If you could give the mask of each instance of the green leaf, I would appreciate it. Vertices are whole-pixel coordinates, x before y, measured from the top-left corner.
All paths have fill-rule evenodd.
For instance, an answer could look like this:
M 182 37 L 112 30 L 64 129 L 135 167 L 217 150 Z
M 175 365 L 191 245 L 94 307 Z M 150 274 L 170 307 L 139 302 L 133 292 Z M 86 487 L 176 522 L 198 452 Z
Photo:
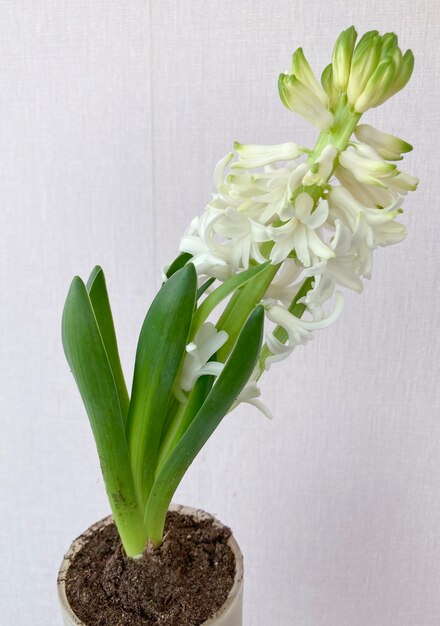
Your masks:
M 218 352 L 217 357 L 220 362 L 224 362 L 229 354 L 244 324 L 254 307 L 258 305 L 265 294 L 280 266 L 270 264 L 265 266 L 261 272 L 254 276 L 238 289 L 235 292 L 222 314 L 216 326 L 218 330 L 224 330 L 228 335 L 228 339 Z
M 132 471 L 137 496 L 142 505 L 145 506 L 154 477 L 158 450 L 173 386 L 184 356 L 194 311 L 197 286 L 197 275 L 193 264 L 189 263 L 175 273 L 162 286 L 155 298 L 146 316 L 140 335 L 137 350 L 132 392 L 127 425 L 127 429 Z
M 203 302 L 198 308 L 194 316 L 191 335 L 194 336 L 197 331 L 215 308 L 222 301 L 237 289 L 261 273 L 270 265 L 270 261 L 248 269 L 229 278 L 213 291 Z
M 264 311 L 262 306 L 257 306 L 246 321 L 229 358 L 202 406 L 186 431 L 166 460 L 157 477 L 150 494 L 145 513 L 145 523 L 149 540 L 156 544 L 161 542 L 167 510 L 172 497 L 182 478 L 198 453 L 225 416 L 248 381 L 255 366 L 262 342 L 264 321 Z
M 113 515 L 127 555 L 133 556 L 142 552 L 146 539 L 143 523 L 143 515 L 138 505 L 130 468 L 129 455 L 118 392 L 112 370 L 92 304 L 85 285 L 79 277 L 74 277 L 65 304 L 62 321 L 62 341 L 66 357 L 75 379 L 89 417 L 99 456 L 106 488 Z
M 212 386 L 214 381 L 214 377 L 210 375 L 204 375 L 197 380 L 190 394 L 186 404 L 179 404 L 173 416 L 173 420 L 169 424 L 166 432 L 162 439 L 158 456 L 156 471 L 156 477 L 164 463 L 173 449 L 189 426 L 202 405 Z
M 183 268 L 186 264 L 192 257 L 192 255 L 188 253 L 182 252 L 178 256 L 171 264 L 166 272 L 166 277 L 169 278 L 175 273 L 179 270 Z
M 129 402 L 129 398 L 120 360 L 112 313 L 108 295 L 104 273 L 101 267 L 97 266 L 93 269 L 86 286 L 95 315 L 112 371 L 118 393 L 122 416 L 125 422 L 128 412 Z
M 200 287 L 197 292 L 197 300 L 203 295 L 210 286 L 214 283 L 216 279 L 213 277 L 211 277 L 203 283 Z

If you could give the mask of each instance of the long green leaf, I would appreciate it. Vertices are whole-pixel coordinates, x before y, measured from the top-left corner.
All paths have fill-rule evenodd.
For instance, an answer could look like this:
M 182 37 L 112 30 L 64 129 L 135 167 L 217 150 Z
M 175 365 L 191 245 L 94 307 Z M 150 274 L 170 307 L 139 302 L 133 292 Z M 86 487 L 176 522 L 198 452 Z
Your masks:
M 145 507 L 153 481 L 158 450 L 171 394 L 186 349 L 195 304 L 197 285 L 197 275 L 193 264 L 189 263 L 175 273 L 165 282 L 155 298 L 146 316 L 140 335 L 137 350 L 132 392 L 127 425 L 127 429 L 132 471 L 135 487 L 139 502 Z
M 162 439 L 158 456 L 156 471 L 156 477 L 170 453 L 189 426 L 199 410 L 207 396 L 213 384 L 213 376 L 208 375 L 204 375 L 197 380 L 191 392 L 187 404 L 179 404 L 177 410 L 173 416 L 173 420 L 169 424 L 166 432 Z
M 143 515 L 138 505 L 130 468 L 128 448 L 117 388 L 108 356 L 87 289 L 80 277 L 74 277 L 65 304 L 62 321 L 62 340 L 65 353 L 88 414 L 99 456 L 106 488 L 113 515 L 125 549 L 130 557 L 142 552 L 146 539 L 143 523 Z
M 193 257 L 190 253 L 181 252 L 171 264 L 166 272 L 166 277 L 169 278 L 175 273 L 179 270 L 183 268 L 188 261 Z
M 129 402 L 129 398 L 120 360 L 112 313 L 108 295 L 104 273 L 101 267 L 96 266 L 93 270 L 87 282 L 86 286 L 104 344 L 113 374 L 118 393 L 122 416 L 125 422 L 128 412 Z
M 161 542 L 167 510 L 172 497 L 180 481 L 198 453 L 225 416 L 246 384 L 254 368 L 260 349 L 263 335 L 264 313 L 262 306 L 258 306 L 253 311 L 244 326 L 240 334 L 228 360 L 202 406 L 186 431 L 166 460 L 155 481 L 147 505 L 145 515 L 145 523 L 149 540 L 156 544 Z

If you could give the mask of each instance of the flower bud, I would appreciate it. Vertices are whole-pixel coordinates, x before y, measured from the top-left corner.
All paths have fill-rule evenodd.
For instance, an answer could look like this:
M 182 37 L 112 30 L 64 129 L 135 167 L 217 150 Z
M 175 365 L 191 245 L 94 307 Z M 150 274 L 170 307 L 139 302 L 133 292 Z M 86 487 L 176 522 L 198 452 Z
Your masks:
M 338 93 L 335 88 L 333 83 L 333 79 L 332 64 L 326 65 L 326 67 L 322 73 L 321 78 L 321 82 L 322 86 L 328 97 L 329 101 L 330 107 L 333 111 L 336 109 L 338 98 Z
M 302 83 L 296 76 L 292 75 L 281 74 L 278 83 L 280 97 L 283 103 L 286 107 L 302 116 L 318 127 L 322 130 L 327 130 L 333 125 L 333 116 L 327 108 L 322 103 L 316 94 L 307 86 Z
M 391 55 L 393 51 L 397 48 L 398 44 L 398 40 L 397 36 L 393 33 L 387 33 L 381 37 L 381 53 L 380 60 L 384 59 Z
M 305 152 L 305 149 L 300 147 L 298 144 L 291 142 L 275 145 L 268 145 L 240 144 L 237 140 L 234 144 L 234 148 L 238 154 L 238 160 L 232 166 L 233 169 L 242 168 L 247 169 L 251 169 L 265 166 L 278 161 L 287 161 L 295 159 Z
M 394 61 L 390 58 L 386 58 L 379 63 L 375 71 L 368 81 L 364 90 L 355 103 L 354 107 L 357 113 L 363 113 L 369 109 L 377 106 L 387 99 L 387 92 L 395 77 L 396 66 Z
M 340 34 L 336 42 L 333 50 L 332 61 L 333 82 L 336 89 L 337 90 L 345 92 L 349 80 L 352 57 L 354 47 L 357 35 L 355 28 L 352 26 Z
M 386 99 L 390 98 L 405 87 L 409 80 L 412 74 L 414 66 L 414 58 L 413 54 L 411 50 L 407 50 L 403 56 L 398 72 L 396 76 L 387 93 Z
M 369 79 L 379 63 L 381 49 L 380 42 L 380 38 L 377 31 L 370 31 L 363 36 L 356 47 L 353 56 L 351 69 L 347 92 L 348 102 L 353 106 L 358 98 L 362 93 Z
M 403 140 L 390 134 L 382 132 L 366 124 L 356 126 L 354 133 L 358 140 L 367 144 L 373 148 L 383 159 L 394 161 L 403 159 L 402 154 L 412 150 L 412 146 Z
M 363 36 L 356 47 L 353 56 L 349 82 L 347 89 L 347 96 L 349 104 L 359 113 L 363 113 L 370 108 L 377 107 L 405 86 L 411 75 L 414 63 L 413 55 L 409 50 L 403 55 L 398 46 L 397 36 L 393 33 L 387 33 L 381 37 L 374 30 Z
M 323 105 L 323 106 L 327 108 L 329 103 L 327 94 L 324 91 L 316 79 L 312 70 L 303 52 L 302 48 L 298 48 L 292 56 L 292 69 L 291 73 L 302 83 L 315 93 Z

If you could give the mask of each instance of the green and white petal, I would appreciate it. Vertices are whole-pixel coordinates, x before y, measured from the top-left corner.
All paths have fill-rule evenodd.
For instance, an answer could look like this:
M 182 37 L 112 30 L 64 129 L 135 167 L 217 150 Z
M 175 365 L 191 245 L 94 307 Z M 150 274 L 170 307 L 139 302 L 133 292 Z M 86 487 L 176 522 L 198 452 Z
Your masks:
M 338 154 L 337 148 L 331 144 L 328 144 L 322 151 L 319 157 L 314 162 L 304 176 L 302 182 L 303 186 L 318 185 L 322 186 L 327 183 L 334 169 L 334 161 Z
M 210 361 L 211 357 L 224 345 L 228 338 L 228 334 L 224 331 L 217 331 L 214 324 L 207 322 L 202 325 L 193 341 L 185 347 L 187 353 L 184 358 L 180 374 L 179 380 L 176 386 L 186 392 L 190 392 L 195 383 L 200 376 L 206 375 L 219 376 L 225 364 L 214 361 Z
M 293 75 L 289 75 L 281 74 L 278 83 L 279 91 L 281 99 L 287 108 L 297 113 L 318 127 L 322 130 L 327 130 L 332 126 L 334 119 L 332 113 L 323 105 L 321 101 L 311 89 L 306 86 Z
M 381 38 L 377 31 L 369 31 L 362 36 L 356 47 L 353 55 L 349 80 L 347 88 L 347 96 L 349 104 L 353 106 L 364 90 L 369 79 L 379 63 L 381 51 Z
M 325 108 L 329 108 L 329 97 L 318 82 L 303 52 L 302 48 L 298 48 L 292 56 L 292 69 L 291 74 L 295 76 L 298 80 L 309 88 L 319 99 Z
M 362 124 L 357 126 L 354 132 L 355 135 L 358 140 L 370 146 L 383 158 L 387 160 L 400 160 L 403 158 L 403 154 L 411 151 L 412 147 L 410 144 L 399 138 L 390 134 L 382 132 L 367 124 Z
M 386 180 L 397 174 L 395 164 L 389 163 L 379 158 L 374 158 L 375 152 L 367 156 L 363 156 L 366 152 L 365 148 L 373 149 L 367 146 L 353 145 L 339 155 L 339 161 L 340 165 L 350 171 L 353 176 L 361 183 L 386 187 Z
M 276 145 L 264 145 L 242 144 L 238 142 L 234 142 L 234 148 L 238 154 L 238 160 L 232 166 L 233 169 L 238 168 L 250 169 L 262 167 L 278 161 L 288 161 L 293 160 L 305 153 L 306 149 L 301 147 L 297 144 L 292 142 Z
M 214 172 L 214 184 L 216 189 L 219 189 L 223 183 L 225 178 L 225 170 L 232 160 L 234 156 L 233 152 L 230 152 L 219 160 L 215 167 Z
M 273 419 L 273 415 L 267 406 L 259 399 L 261 395 L 261 391 L 258 386 L 256 381 L 250 380 L 246 385 L 237 398 L 234 404 L 231 409 L 231 411 L 237 406 L 242 403 L 250 404 L 256 407 L 263 415 L 269 419 Z
M 362 93 L 357 99 L 354 105 L 355 112 L 363 113 L 369 109 L 376 107 L 383 103 L 388 98 L 387 93 L 396 75 L 396 65 L 394 59 L 387 58 L 379 63 L 373 74 L 368 81 Z
M 357 34 L 355 28 L 352 26 L 340 34 L 334 46 L 332 57 L 332 68 L 333 82 L 336 90 L 338 91 L 345 92 L 349 81 L 352 57 Z

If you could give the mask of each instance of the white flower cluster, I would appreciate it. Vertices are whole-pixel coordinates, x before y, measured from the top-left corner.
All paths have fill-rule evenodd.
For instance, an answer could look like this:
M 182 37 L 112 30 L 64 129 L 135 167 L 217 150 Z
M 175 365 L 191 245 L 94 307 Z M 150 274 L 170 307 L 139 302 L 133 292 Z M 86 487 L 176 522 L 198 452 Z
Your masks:
M 410 78 L 413 65 L 412 52 L 400 53 L 395 35 L 387 34 L 381 37 L 374 31 L 363 36 L 355 48 L 356 33 L 352 27 L 340 35 L 336 44 L 331 64 L 324 70 L 321 88 L 300 48 L 293 55 L 291 74 L 281 74 L 279 85 L 281 99 L 288 108 L 302 115 L 322 130 L 313 151 L 291 142 L 272 146 L 234 144 L 234 151 L 226 155 L 215 168 L 214 179 L 216 191 L 203 214 L 193 220 L 181 241 L 180 251 L 189 253 L 201 279 L 209 277 L 224 281 L 254 265 L 269 261 L 279 269 L 263 300 L 267 319 L 282 329 L 285 341 L 281 341 L 276 331 L 266 334 L 266 355 L 263 368 L 286 357 L 295 347 L 308 341 L 315 329 L 324 328 L 337 319 L 343 307 L 343 298 L 338 288 L 347 288 L 360 293 L 363 288 L 362 278 L 371 278 L 374 249 L 394 244 L 405 238 L 405 226 L 397 221 L 404 195 L 417 187 L 418 180 L 398 170 L 396 164 L 412 147 L 404 141 L 359 122 L 362 112 L 379 104 L 402 88 Z M 242 397 L 254 400 L 259 394 L 254 378 Z M 300 316 L 294 315 L 290 309 L 294 302 L 302 305 Z M 306 280 L 309 287 L 299 300 L 297 295 Z M 334 305 L 330 314 L 324 305 L 334 298 Z
M 346 150 L 340 152 L 330 143 L 315 162 L 309 164 L 304 158 L 308 151 L 293 144 L 262 146 L 235 144 L 235 153 L 229 154 L 220 161 L 215 170 L 216 193 L 201 216 L 194 219 L 181 241 L 180 250 L 191 254 L 199 275 L 224 280 L 256 263 L 262 263 L 269 259 L 281 267 L 267 293 L 266 309 L 270 320 L 289 329 L 288 346 L 281 345 L 269 334 L 268 341 L 272 352 L 277 356 L 286 355 L 296 346 L 310 338 L 310 328 L 320 328 L 329 325 L 322 307 L 333 295 L 338 286 L 362 292 L 362 277 L 371 278 L 373 252 L 379 246 L 387 246 L 401 241 L 405 235 L 405 227 L 396 220 L 406 191 L 415 189 L 418 180 L 400 171 L 382 155 L 396 159 L 408 148 L 400 139 L 380 132 L 366 125 L 357 126 L 355 135 L 363 140 L 350 142 Z M 313 287 L 305 297 L 306 309 L 313 320 L 295 320 L 287 310 L 305 277 L 313 277 Z M 335 311 L 341 311 L 340 298 Z M 267 359 L 268 366 L 275 359 Z

